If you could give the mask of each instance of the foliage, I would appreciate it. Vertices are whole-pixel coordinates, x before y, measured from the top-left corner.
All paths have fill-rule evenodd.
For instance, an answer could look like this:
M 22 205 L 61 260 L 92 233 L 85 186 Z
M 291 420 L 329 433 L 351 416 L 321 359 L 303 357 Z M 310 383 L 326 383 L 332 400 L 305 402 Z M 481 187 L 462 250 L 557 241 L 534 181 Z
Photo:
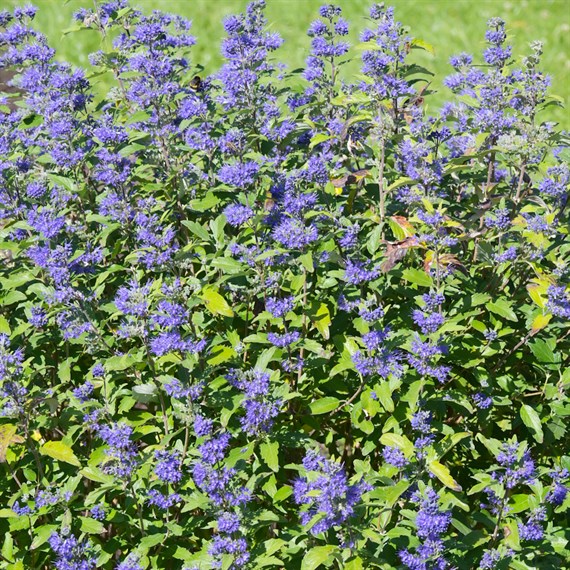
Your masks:
M 0 106 L 0 281 L 1 498 L 1 569 L 20 569 L 321 568 L 553 568 L 567 560 L 568 442 L 565 419 L 569 412 L 568 171 L 568 137 L 536 119 L 541 109 L 558 101 L 547 94 L 549 80 L 540 71 L 541 44 L 516 68 L 502 19 L 490 19 L 482 58 L 462 54 L 451 59 L 450 99 L 437 117 L 426 114 L 424 100 L 430 96 L 430 72 L 414 62 L 414 51 L 434 49 L 411 35 L 382 4 L 373 6 L 359 45 L 362 72 L 348 84 L 338 74 L 349 58 L 348 25 L 337 6 L 325 5 L 309 30 L 311 49 L 305 69 L 289 72 L 272 59 L 282 39 L 266 28 L 262 0 L 224 21 L 223 67 L 212 77 L 200 77 L 190 58 L 194 42 L 188 20 L 156 12 L 148 16 L 118 0 L 76 13 L 77 29 L 90 28 L 113 40 L 111 48 L 91 55 L 91 76 L 56 61 L 44 37 L 29 26 L 36 11 L 30 7 L 0 13 L 0 62 L 13 73 L 13 87 Z M 101 100 L 94 98 L 90 80 L 102 73 L 112 74 L 116 86 Z

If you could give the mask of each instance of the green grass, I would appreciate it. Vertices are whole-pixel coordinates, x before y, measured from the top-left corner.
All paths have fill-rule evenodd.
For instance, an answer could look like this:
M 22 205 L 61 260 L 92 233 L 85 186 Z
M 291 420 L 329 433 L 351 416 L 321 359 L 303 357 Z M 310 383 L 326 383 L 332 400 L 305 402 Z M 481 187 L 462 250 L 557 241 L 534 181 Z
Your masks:
M 395 6 L 397 19 L 409 27 L 413 35 L 433 45 L 436 51 L 435 56 L 424 53 L 416 55 L 418 62 L 436 74 L 431 87 L 438 91 L 431 99 L 433 108 L 439 105 L 449 96 L 441 81 L 450 72 L 449 55 L 463 51 L 479 53 L 483 49 L 486 21 L 492 16 L 501 16 L 506 20 L 516 59 L 529 53 L 528 44 L 534 40 L 544 41 L 543 70 L 552 76 L 552 93 L 560 96 L 568 103 L 570 92 L 570 0 L 388 0 L 385 4 Z M 132 5 L 147 11 L 158 9 L 183 15 L 193 20 L 193 29 L 198 41 L 194 49 L 195 62 L 204 66 L 207 74 L 213 71 L 220 65 L 219 43 L 223 33 L 221 21 L 223 16 L 243 10 L 247 0 L 132 0 Z M 94 4 L 88 0 L 72 0 L 63 6 L 62 0 L 34 0 L 40 10 L 36 18 L 36 26 L 47 35 L 52 46 L 57 49 L 59 58 L 80 66 L 88 67 L 87 54 L 100 48 L 98 35 L 86 32 L 63 35 L 63 31 L 72 25 L 72 13 L 80 7 L 90 7 Z M 302 66 L 310 44 L 305 31 L 316 15 L 320 5 L 327 2 L 318 0 L 267 0 L 267 14 L 271 27 L 282 35 L 286 42 L 277 55 L 293 68 Z M 352 25 L 352 40 L 356 41 L 358 32 L 363 28 L 371 0 L 336 0 Z M 551 107 L 543 114 L 542 119 L 558 122 L 562 128 L 570 129 L 570 114 L 567 109 Z M 9 8 L 24 3 L 19 0 L 1 0 L 2 7 Z M 356 73 L 359 68 L 355 65 L 348 70 Z

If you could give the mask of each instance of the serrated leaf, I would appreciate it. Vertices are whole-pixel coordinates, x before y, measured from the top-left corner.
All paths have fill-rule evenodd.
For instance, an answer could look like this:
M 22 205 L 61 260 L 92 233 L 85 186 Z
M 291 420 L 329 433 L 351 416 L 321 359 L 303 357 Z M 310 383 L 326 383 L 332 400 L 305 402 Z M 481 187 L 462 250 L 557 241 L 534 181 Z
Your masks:
M 523 422 L 532 432 L 535 439 L 538 443 L 543 443 L 544 436 L 540 418 L 538 414 L 535 409 L 528 405 L 523 404 L 520 410 L 520 416 Z
M 331 545 L 327 545 L 323 546 L 318 546 L 314 547 L 307 552 L 303 558 L 301 565 L 301 570 L 313 570 L 317 568 L 327 561 L 329 557 L 335 549 L 335 546 Z
M 487 306 L 490 311 L 511 321 L 515 322 L 519 319 L 511 308 L 509 303 L 504 299 L 499 299 L 496 301 L 487 303 Z
M 9 323 L 6 318 L 0 315 L 0 334 L 4 334 L 9 335 L 11 334 Z
M 405 280 L 411 283 L 426 287 L 433 287 L 433 281 L 430 275 L 420 270 L 412 268 L 408 268 L 403 271 L 402 276 Z
M 262 457 L 270 469 L 271 469 L 276 473 L 279 469 L 279 459 L 278 455 L 279 447 L 279 443 L 275 441 L 273 442 L 263 442 L 260 446 L 260 453 Z
M 435 459 L 428 464 L 428 468 L 432 474 L 433 474 L 447 487 L 453 490 L 458 492 L 462 490 L 461 486 L 455 481 L 447 467 Z
M 82 465 L 71 448 L 66 444 L 61 441 L 49 441 L 41 446 L 39 450 L 41 454 L 51 457 L 54 459 L 79 467 Z
M 529 345 L 531 350 L 533 354 L 540 363 L 552 364 L 557 362 L 557 358 L 552 349 L 547 342 L 542 339 L 539 339 Z
M 81 524 L 81 531 L 90 534 L 100 534 L 105 532 L 105 526 L 99 521 L 92 518 L 86 517 L 79 517 Z
M 207 362 L 210 366 L 214 366 L 228 361 L 236 356 L 236 352 L 232 347 L 226 346 L 218 346 L 213 349 L 210 357 Z
M 220 315 L 228 317 L 233 317 L 235 314 L 225 299 L 220 295 L 216 289 L 208 287 L 202 290 L 200 296 L 206 302 L 206 307 L 213 315 Z

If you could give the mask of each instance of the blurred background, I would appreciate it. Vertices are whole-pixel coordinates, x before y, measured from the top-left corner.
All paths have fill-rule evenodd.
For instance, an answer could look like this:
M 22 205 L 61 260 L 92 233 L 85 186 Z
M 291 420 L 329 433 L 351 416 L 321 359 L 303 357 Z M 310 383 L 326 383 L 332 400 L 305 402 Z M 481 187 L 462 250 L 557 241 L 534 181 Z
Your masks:
M 396 18 L 409 28 L 411 35 L 434 45 L 435 55 L 416 50 L 413 56 L 416 61 L 436 74 L 431 85 L 438 92 L 430 98 L 432 111 L 450 95 L 442 85 L 443 78 L 452 71 L 447 61 L 451 55 L 464 51 L 474 54 L 476 62 L 485 45 L 484 36 L 487 19 L 498 15 L 506 20 L 514 55 L 517 60 L 529 53 L 529 43 L 535 39 L 544 42 L 543 70 L 552 77 L 551 93 L 562 97 L 565 104 L 569 104 L 570 90 L 570 0 L 388 0 L 385 4 L 394 6 Z M 221 63 L 219 44 L 223 36 L 222 20 L 224 16 L 242 11 L 248 0 L 131 0 L 131 5 L 146 11 L 157 9 L 182 15 L 193 21 L 193 32 L 198 42 L 194 49 L 194 62 L 204 66 L 206 74 L 214 72 Z M 79 66 L 88 67 L 87 55 L 100 48 L 99 35 L 89 32 L 63 34 L 66 29 L 73 27 L 73 13 L 81 7 L 93 8 L 93 0 L 32 0 L 39 10 L 35 20 L 37 28 L 47 35 L 52 46 L 57 49 L 58 58 Z M 267 16 L 271 29 L 280 33 L 286 42 L 275 57 L 289 65 L 290 69 L 301 67 L 308 53 L 310 40 L 306 35 L 306 29 L 317 14 L 319 6 L 328 2 L 319 0 L 267 0 Z M 360 31 L 365 27 L 367 13 L 373 0 L 336 0 L 351 25 L 351 40 L 356 43 Z M 563 129 L 570 129 L 570 110 L 552 106 L 541 116 L 542 120 L 557 121 Z M 26 2 L 21 0 L 0 0 L 0 8 L 10 9 Z M 357 63 L 347 69 L 347 74 L 359 72 Z

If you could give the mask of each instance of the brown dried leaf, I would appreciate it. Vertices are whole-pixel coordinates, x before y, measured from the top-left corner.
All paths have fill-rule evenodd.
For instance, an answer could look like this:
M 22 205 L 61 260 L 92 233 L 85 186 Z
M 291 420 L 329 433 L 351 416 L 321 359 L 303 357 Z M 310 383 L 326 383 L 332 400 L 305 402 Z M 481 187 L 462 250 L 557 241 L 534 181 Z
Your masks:
M 409 248 L 418 246 L 418 240 L 414 237 L 408 237 L 403 240 L 396 242 L 385 242 L 387 246 L 386 251 L 386 260 L 381 265 L 381 271 L 386 273 L 392 269 L 400 260 L 404 258 L 409 249 Z

